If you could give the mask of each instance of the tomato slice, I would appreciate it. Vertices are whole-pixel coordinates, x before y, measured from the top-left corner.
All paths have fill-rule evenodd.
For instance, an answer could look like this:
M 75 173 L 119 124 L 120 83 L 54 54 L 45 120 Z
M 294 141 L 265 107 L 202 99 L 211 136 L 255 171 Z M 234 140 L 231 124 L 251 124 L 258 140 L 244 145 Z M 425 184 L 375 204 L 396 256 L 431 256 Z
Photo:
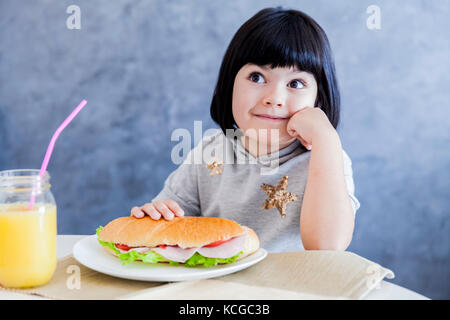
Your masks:
M 178 247 L 178 245 L 173 245 L 161 244 L 156 247 L 159 247 L 163 249 L 166 249 L 168 247 Z
M 128 251 L 134 248 L 138 248 L 136 247 L 131 247 L 124 244 L 120 244 L 116 243 L 115 246 L 119 249 L 126 251 Z M 162 244 L 157 246 L 161 248 L 163 249 L 166 249 L 167 246 L 171 246 L 170 245 Z M 177 246 L 173 246 L 171 247 L 175 247 Z
M 225 240 L 221 240 L 214 242 L 213 242 L 209 244 L 204 246 L 205 247 L 215 247 L 227 242 L 233 239 L 231 238 L 232 239 Z
M 124 244 L 115 244 L 115 246 L 119 249 L 126 251 L 128 251 L 133 248 L 137 248 L 135 247 L 130 247 Z

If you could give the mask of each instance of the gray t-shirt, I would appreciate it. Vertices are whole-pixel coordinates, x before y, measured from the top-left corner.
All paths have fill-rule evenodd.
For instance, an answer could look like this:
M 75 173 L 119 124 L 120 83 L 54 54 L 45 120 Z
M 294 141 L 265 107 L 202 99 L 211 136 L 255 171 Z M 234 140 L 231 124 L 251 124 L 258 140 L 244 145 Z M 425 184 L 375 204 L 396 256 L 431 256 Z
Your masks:
M 277 152 L 257 157 L 253 156 L 247 152 L 239 139 L 231 139 L 225 136 L 219 129 L 214 135 L 205 136 L 199 144 L 189 152 L 182 164 L 168 176 L 161 191 L 152 201 L 170 199 L 176 201 L 184 211 L 186 216 L 205 216 L 227 218 L 252 228 L 260 238 L 261 246 L 270 252 L 279 252 L 304 250 L 299 229 L 301 207 L 307 180 L 310 152 L 304 148 L 298 140 Z M 269 209 L 262 209 L 268 194 L 261 188 L 262 183 L 277 186 L 283 176 L 288 176 L 288 191 L 297 195 L 299 200 L 287 203 L 286 217 L 282 218 L 276 207 Z M 354 186 L 351 161 L 348 155 L 343 150 L 344 173 L 352 206 L 355 214 L 360 206 L 358 199 L 354 195 Z M 214 161 L 218 160 L 224 163 L 222 167 L 222 173 L 211 175 L 212 170 L 206 166 Z

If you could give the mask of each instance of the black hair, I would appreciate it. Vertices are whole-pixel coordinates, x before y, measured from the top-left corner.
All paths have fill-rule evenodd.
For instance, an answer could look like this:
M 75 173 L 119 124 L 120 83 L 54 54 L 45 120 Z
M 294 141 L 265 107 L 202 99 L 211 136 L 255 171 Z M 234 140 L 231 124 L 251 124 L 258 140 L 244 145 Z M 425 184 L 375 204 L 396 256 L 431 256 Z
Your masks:
M 279 7 L 262 9 L 241 26 L 232 39 L 223 58 L 211 104 L 210 113 L 213 121 L 219 125 L 226 135 L 226 129 L 237 128 L 232 112 L 232 96 L 234 83 L 236 75 L 243 66 L 248 63 L 260 65 L 271 65 L 271 68 L 282 67 L 296 67 L 300 70 L 313 74 L 317 83 L 318 89 L 315 105 L 324 111 L 333 127 L 337 128 L 340 111 L 340 96 L 332 53 L 328 39 L 324 31 L 313 19 L 303 12 L 295 10 L 289 10 Z

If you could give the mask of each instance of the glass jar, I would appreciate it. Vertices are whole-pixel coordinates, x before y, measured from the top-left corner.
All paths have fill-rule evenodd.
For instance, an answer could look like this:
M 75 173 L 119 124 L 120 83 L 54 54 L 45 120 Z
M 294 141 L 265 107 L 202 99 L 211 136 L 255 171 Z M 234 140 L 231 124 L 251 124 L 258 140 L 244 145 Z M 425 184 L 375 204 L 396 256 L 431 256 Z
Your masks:
M 0 285 L 7 287 L 22 288 L 43 285 L 51 279 L 56 268 L 57 261 L 56 248 L 57 224 L 57 210 L 55 200 L 50 188 L 50 177 L 47 171 L 41 179 L 39 170 L 29 169 L 12 170 L 0 171 Z M 29 208 L 32 193 L 35 197 L 33 208 Z

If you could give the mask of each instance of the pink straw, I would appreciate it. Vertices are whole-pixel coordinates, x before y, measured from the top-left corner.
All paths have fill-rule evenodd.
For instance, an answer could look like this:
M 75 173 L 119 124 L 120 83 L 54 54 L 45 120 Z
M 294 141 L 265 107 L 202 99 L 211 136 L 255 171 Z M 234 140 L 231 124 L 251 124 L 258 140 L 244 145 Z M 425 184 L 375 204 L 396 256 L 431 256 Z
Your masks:
M 45 173 L 56 141 L 59 135 L 75 117 L 87 103 L 87 100 L 82 100 L 80 103 L 64 121 L 58 128 L 55 132 L 52 137 L 49 145 L 46 152 L 40 171 L 40 177 L 42 178 Z M 33 190 L 30 200 L 29 209 L 33 208 L 35 200 L 35 191 Z

